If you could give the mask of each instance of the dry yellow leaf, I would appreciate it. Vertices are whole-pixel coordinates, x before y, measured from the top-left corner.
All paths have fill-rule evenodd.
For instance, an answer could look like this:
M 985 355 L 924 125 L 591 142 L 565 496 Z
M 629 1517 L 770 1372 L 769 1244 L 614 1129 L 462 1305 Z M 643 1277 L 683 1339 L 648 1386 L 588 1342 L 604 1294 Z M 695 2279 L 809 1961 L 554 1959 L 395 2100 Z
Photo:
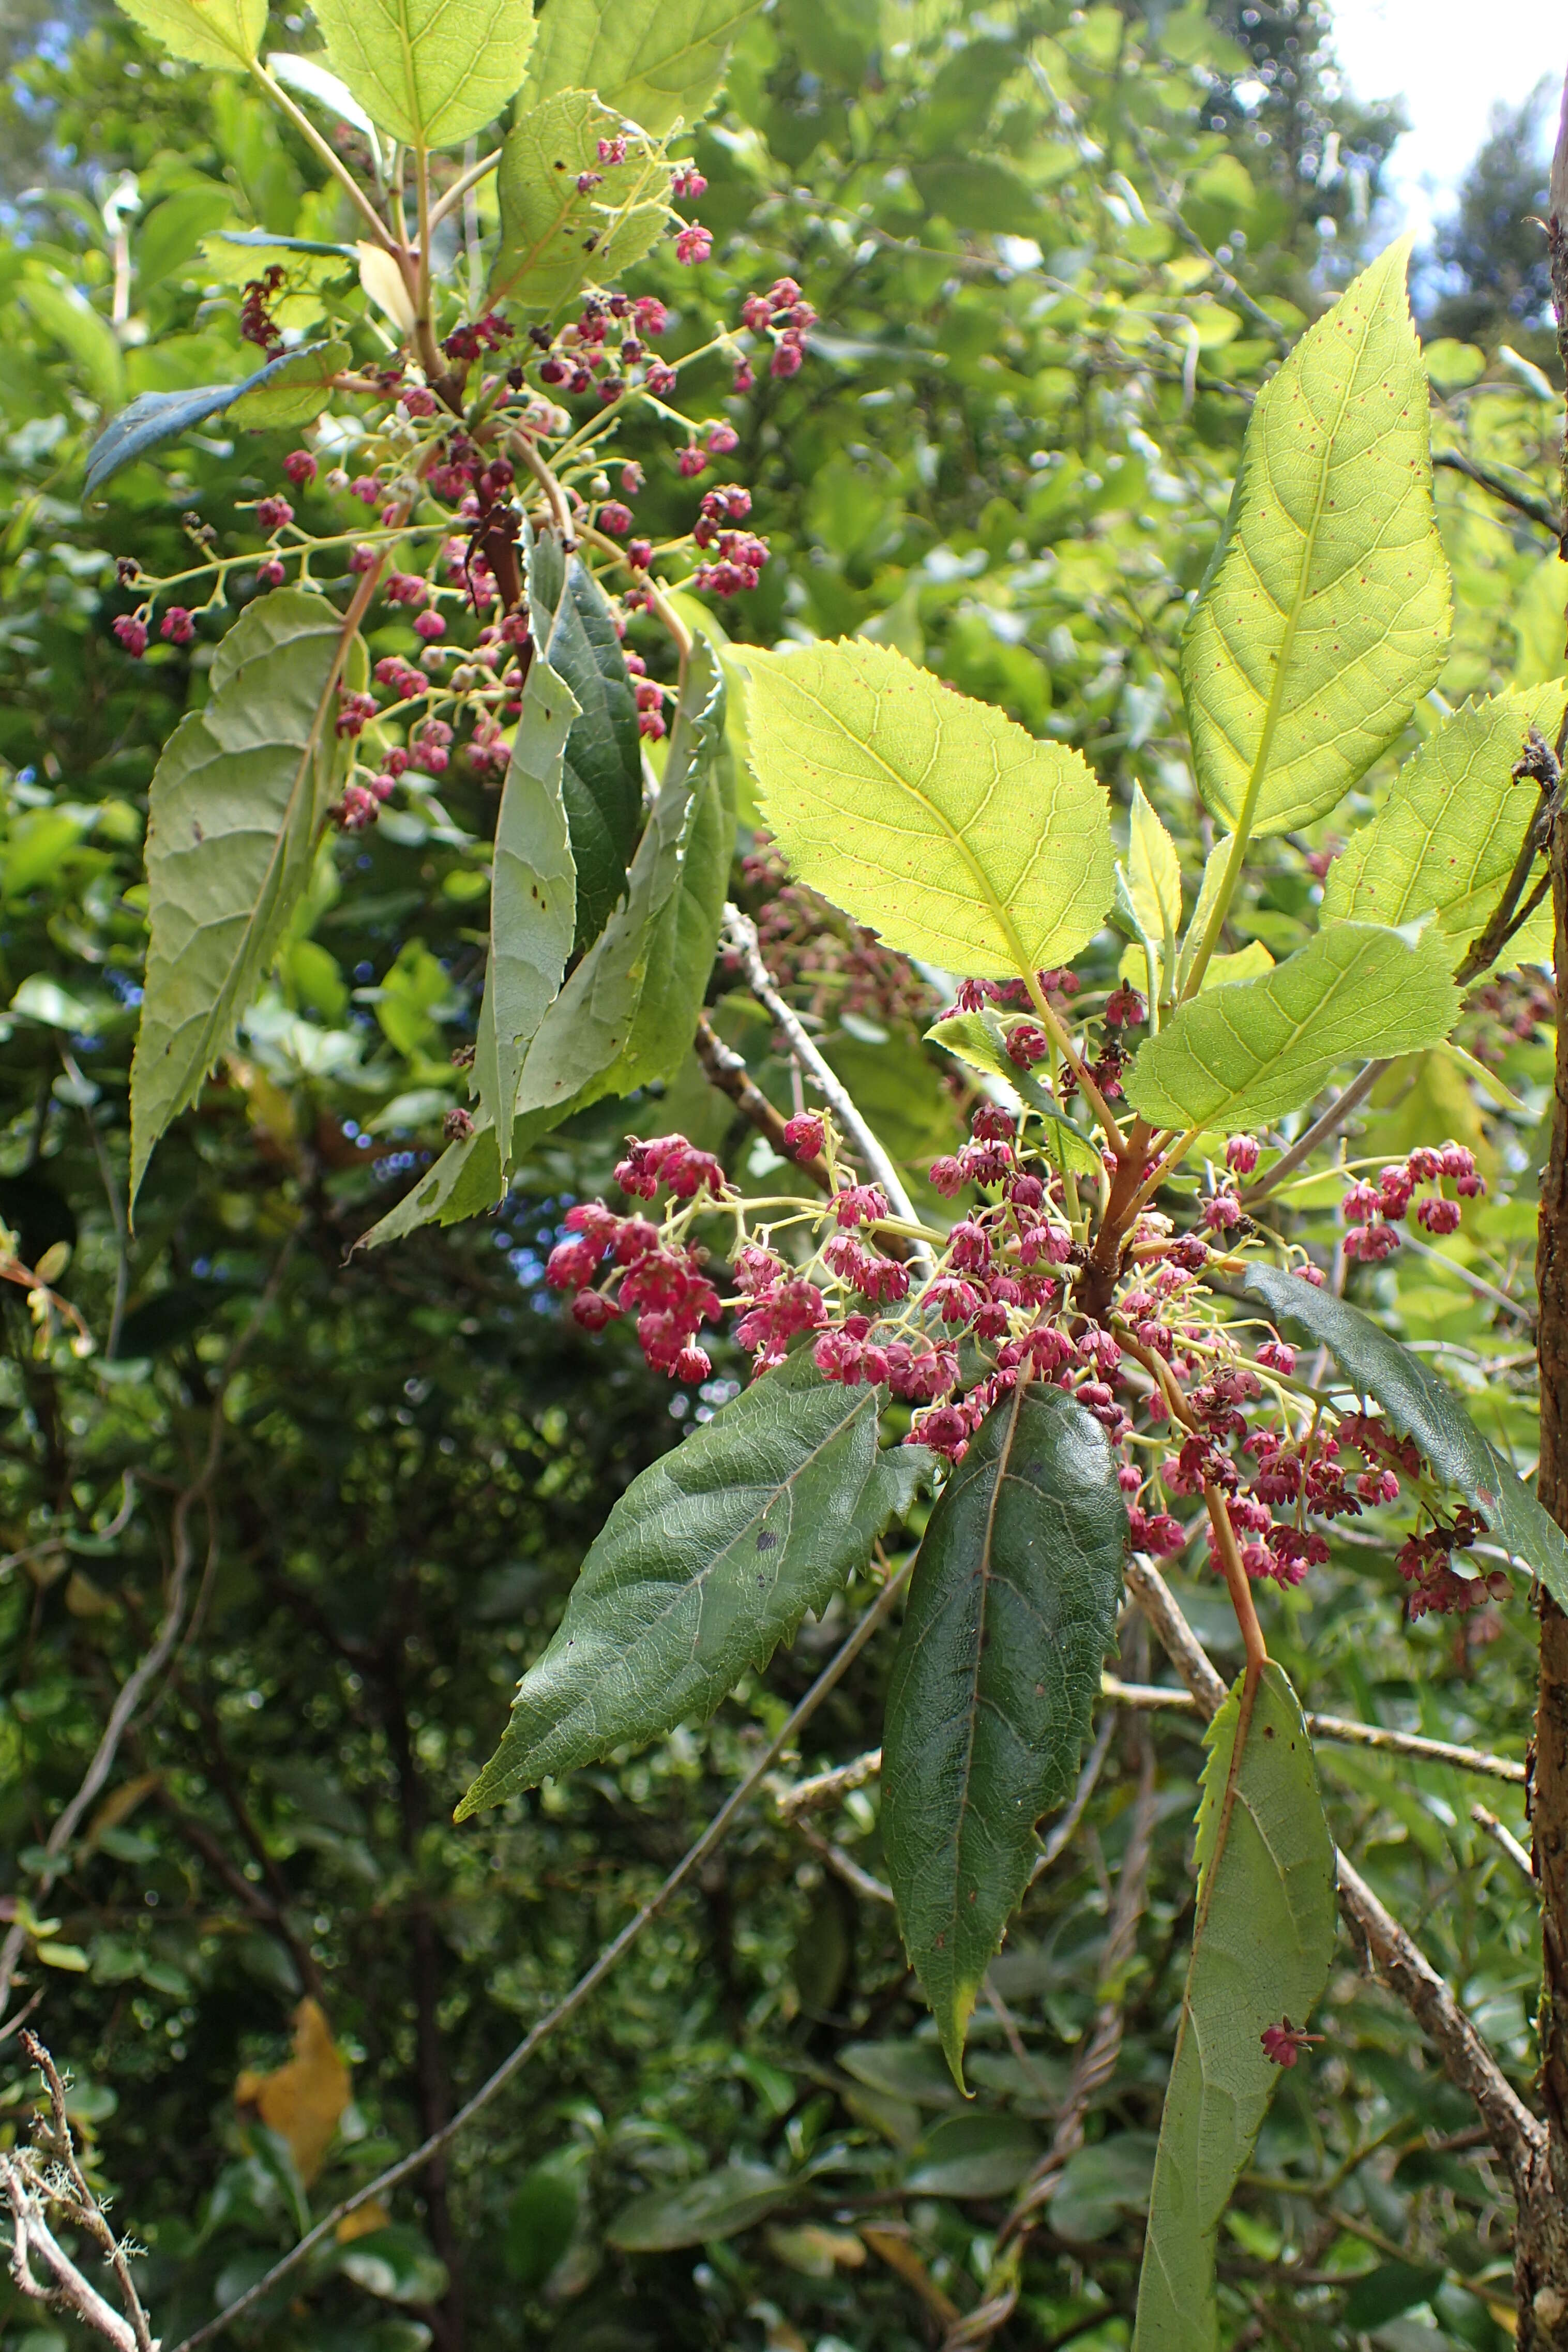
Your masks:
M 105 1832 L 118 1826 L 160 1785 L 161 1776 L 157 1771 L 150 1771 L 133 1778 L 110 1793 L 98 1808 L 89 1823 L 86 1839 L 89 1849 L 93 1848 Z
M 334 2234 L 337 2243 L 345 2243 L 390 2226 L 392 2218 L 386 2209 L 376 2199 L 371 2199 L 343 2218 L 337 2225 Z
M 260 2120 L 288 2143 L 301 2181 L 308 2186 L 319 2171 L 351 2095 L 350 2071 L 335 2048 L 324 2011 L 313 1999 L 306 1998 L 294 2011 L 293 2058 L 268 2074 L 243 2071 L 236 2085 L 237 2105 L 256 2109 Z

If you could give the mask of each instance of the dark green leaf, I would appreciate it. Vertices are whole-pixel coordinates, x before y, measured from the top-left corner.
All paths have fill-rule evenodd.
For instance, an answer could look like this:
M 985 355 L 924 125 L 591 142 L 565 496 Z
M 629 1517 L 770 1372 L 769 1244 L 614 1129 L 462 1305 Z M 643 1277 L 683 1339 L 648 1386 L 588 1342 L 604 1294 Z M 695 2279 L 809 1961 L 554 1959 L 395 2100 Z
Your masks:
M 764 2167 L 736 2160 L 677 2189 L 655 2189 L 633 2200 L 605 2231 L 610 2243 L 629 2253 L 667 2252 L 726 2238 L 753 2224 L 794 2194 L 794 2184 Z
M 521 1682 L 500 1747 L 461 1801 L 459 1820 L 520 1789 L 708 1715 L 747 1669 L 760 1668 L 810 1610 L 818 1612 L 868 1556 L 873 1540 L 910 1499 L 927 1457 L 916 1448 L 878 1453 L 879 1390 L 824 1382 L 806 1350 L 763 1377 L 637 1479 L 617 1502 L 587 1555 L 557 1633 Z
M 577 877 L 576 952 L 581 953 L 597 938 L 622 896 L 642 816 L 642 772 L 635 694 L 608 605 L 593 575 L 576 557 L 564 558 L 558 540 L 547 534 L 533 541 L 527 557 L 535 643 L 574 697 L 580 709 L 567 739 L 562 784 Z
M 1359 2332 L 1372 2329 L 1427 2300 L 1442 2284 L 1445 2274 L 1441 2266 L 1419 2265 L 1402 2261 L 1390 2261 L 1358 2275 L 1351 2285 L 1343 2314 L 1345 2326 Z
M 575 2230 L 582 2195 L 580 2168 L 569 2158 L 551 2158 L 531 2168 L 523 2176 L 507 2204 L 502 2261 L 509 2276 L 526 2291 L 541 2285 L 565 2252 Z
M 1414 1355 L 1358 1309 L 1277 1266 L 1260 1265 L 1250 1267 L 1240 1286 L 1275 1318 L 1296 1322 L 1332 1354 L 1347 1384 L 1379 1402 L 1399 1433 L 1412 1438 L 1440 1480 L 1458 1491 L 1483 1517 L 1493 1540 L 1542 1580 L 1561 1606 L 1568 1607 L 1568 1543 L 1534 1494 L 1477 1429 L 1452 1390 Z
M 1134 2352 L 1214 2352 L 1218 2332 L 1215 2291 L 1215 2232 L 1277 2086 L 1279 2070 L 1262 2049 L 1261 2034 L 1269 2025 L 1305 2025 L 1327 1982 L 1336 1932 L 1334 1848 L 1322 1809 L 1310 1737 L 1297 1698 L 1281 1668 L 1271 1663 L 1263 1669 L 1246 1723 L 1241 1719 L 1245 1682 L 1239 1680 L 1205 1735 L 1209 1750 L 1197 1825 L 1198 1906 L 1193 1948 L 1163 2118 L 1140 2287 Z
M 938 1501 L 921 1546 L 889 1688 L 884 1739 L 882 1836 L 904 1941 L 932 2009 L 954 2076 L 961 2080 L 964 2035 L 981 1980 L 1030 1875 L 1037 1821 L 1071 1792 L 1121 1593 L 1128 1520 L 1110 1443 L 1090 1412 L 1054 1388 L 1022 1387 L 991 1412 Z
M 943 2119 L 914 2149 L 914 2167 L 903 2183 L 908 2193 L 961 2198 L 1003 2196 L 1025 2179 L 1042 2151 L 1038 2138 L 1029 2124 L 1018 2117 L 981 2114 L 963 2114 Z
M 229 384 L 142 394 L 116 416 L 94 444 L 89 460 L 84 485 L 89 493 L 96 490 L 118 470 L 161 443 L 188 430 L 249 394 L 258 394 L 282 376 L 290 385 L 300 380 L 301 365 L 317 355 L 341 350 L 343 357 L 334 360 L 329 374 L 348 363 L 347 347 L 319 343 L 277 356 L 249 376 Z M 294 421 L 259 416 L 241 422 Z

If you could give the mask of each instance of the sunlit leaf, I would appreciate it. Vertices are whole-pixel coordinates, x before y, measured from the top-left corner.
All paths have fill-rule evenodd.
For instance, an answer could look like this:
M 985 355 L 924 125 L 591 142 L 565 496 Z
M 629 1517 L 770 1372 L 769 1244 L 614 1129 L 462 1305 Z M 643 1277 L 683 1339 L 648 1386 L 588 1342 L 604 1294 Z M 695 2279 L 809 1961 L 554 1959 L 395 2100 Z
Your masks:
M 574 0 L 574 5 L 545 8 L 521 112 L 562 90 L 594 91 L 607 105 L 658 137 L 680 121 L 689 126 L 708 111 L 723 83 L 730 45 L 760 4 L 760 0 Z
M 521 110 L 505 142 L 496 181 L 501 231 L 490 274 L 489 300 L 526 315 L 552 316 L 577 297 L 585 284 L 604 285 L 642 257 L 664 232 L 669 187 L 669 168 L 657 146 L 626 132 L 621 114 L 584 89 L 560 90 L 539 108 Z M 599 157 L 599 142 L 626 136 L 628 158 L 619 165 Z M 578 180 L 586 173 L 594 184 L 580 189 Z
M 643 817 L 643 770 L 634 690 L 613 614 L 601 588 L 581 559 L 563 555 L 558 538 L 542 533 L 527 546 L 528 581 L 535 643 L 568 687 L 579 707 L 563 751 L 562 790 L 576 873 L 575 950 L 581 953 L 597 938 L 626 888 L 627 870 Z
M 1458 1003 L 1446 942 L 1431 925 L 1418 938 L 1368 923 L 1330 923 L 1296 953 L 1259 977 L 1206 990 L 1182 1003 L 1160 1034 L 1143 1044 L 1125 1077 L 1127 1098 L 1142 1116 L 1163 1127 L 1229 1129 L 1283 1115 L 1312 1098 L 1341 1062 L 1386 1057 L 1440 1043 L 1458 1017 Z
M 267 23 L 267 0 L 118 0 L 122 10 L 141 28 L 185 62 L 220 69 L 244 69 L 254 62 Z
M 858 638 L 777 656 L 747 652 L 749 751 L 765 817 L 797 877 L 880 933 L 889 946 L 963 974 L 1021 974 L 1061 962 L 1092 938 L 1111 902 L 1115 874 L 1105 793 L 1079 753 L 1059 744 L 1038 741 L 991 707 L 961 697 L 893 651 Z
M 324 61 L 385 134 L 412 147 L 440 148 L 458 144 L 493 121 L 523 79 L 533 41 L 534 21 L 528 0 L 320 0 L 313 12 L 327 43 Z
M 1485 926 L 1543 799 L 1535 780 L 1511 777 L 1531 725 L 1553 740 L 1568 698 L 1568 681 L 1558 680 L 1464 705 L 1432 735 L 1400 772 L 1373 822 L 1353 833 L 1329 872 L 1324 890 L 1323 916 L 1398 925 L 1435 913 L 1436 927 L 1451 943 L 1456 961 Z
M 1450 622 L 1449 583 L 1431 499 L 1427 386 L 1404 289 L 1408 240 L 1393 245 L 1303 336 L 1256 401 L 1223 541 L 1183 642 L 1182 669 L 1200 791 L 1210 812 L 1229 831 L 1283 832 L 1325 814 L 1400 733 L 1416 699 L 1433 685 L 1442 666 Z

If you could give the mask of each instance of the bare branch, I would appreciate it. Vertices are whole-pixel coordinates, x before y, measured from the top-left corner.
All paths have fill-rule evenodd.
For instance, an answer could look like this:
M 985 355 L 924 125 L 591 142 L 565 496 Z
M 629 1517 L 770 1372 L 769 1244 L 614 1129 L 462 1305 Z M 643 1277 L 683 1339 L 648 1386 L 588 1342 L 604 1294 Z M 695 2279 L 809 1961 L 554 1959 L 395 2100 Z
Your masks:
M 1398 1753 L 1523 1785 L 1528 1770 L 1523 1762 L 1420 1735 L 1333 1716 L 1309 1712 L 1305 1719 L 1315 1738 Z M 1188 1692 L 1160 1686 L 1130 1685 L 1106 1675 L 1101 1681 L 1102 1694 L 1122 1706 L 1142 1710 L 1201 1713 L 1198 1701 Z
M 1530 1882 L 1533 1889 L 1536 1883 L 1532 1856 L 1495 1813 L 1479 1802 L 1472 1802 L 1469 1809 L 1472 1821 L 1491 1839 Z
M 752 1079 L 744 1060 L 718 1036 L 705 1015 L 699 1019 L 693 1046 L 711 1086 L 730 1096 L 780 1158 L 790 1160 L 824 1192 L 831 1192 L 831 1178 L 826 1160 L 819 1155 L 805 1160 L 791 1152 L 785 1139 L 785 1118 Z
M 295 2246 L 231 2305 L 181 2342 L 174 2352 L 190 2352 L 220 2336 L 321 2245 L 333 2240 L 341 2223 L 368 2202 L 381 2200 L 418 2172 L 454 2140 L 542 2047 L 551 2035 L 584 2005 L 676 1893 L 722 1843 L 733 1822 L 901 1596 L 912 1566 L 912 1559 L 893 1575 L 699 1840 L 691 1846 L 658 1889 L 558 2003 L 537 2022 L 445 2126 L 332 2209 Z
M 1302 1166 L 1321 1143 L 1331 1139 L 1369 1094 L 1389 1065 L 1385 1060 L 1368 1063 L 1257 1183 L 1241 1193 L 1241 1206 L 1248 1211 L 1265 1200 Z

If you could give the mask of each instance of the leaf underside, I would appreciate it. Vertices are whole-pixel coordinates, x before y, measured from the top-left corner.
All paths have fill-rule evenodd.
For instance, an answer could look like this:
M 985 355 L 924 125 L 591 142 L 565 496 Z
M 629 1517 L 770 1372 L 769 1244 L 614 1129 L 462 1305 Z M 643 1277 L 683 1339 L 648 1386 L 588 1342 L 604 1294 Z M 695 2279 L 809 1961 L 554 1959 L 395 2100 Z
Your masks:
M 92 446 L 86 472 L 85 488 L 91 494 L 120 469 L 165 440 L 189 430 L 216 414 L 236 407 L 235 422 L 241 425 L 309 421 L 326 402 L 325 379 L 347 364 L 351 356 L 347 344 L 319 343 L 279 354 L 250 375 L 228 385 L 193 387 L 183 391 L 141 394 L 117 415 Z M 276 414 L 266 405 L 268 393 L 275 387 L 281 392 L 302 384 L 307 386 L 303 416 L 294 408 Z
M 1397 1433 L 1413 1440 L 1441 1482 L 1460 1494 L 1485 1520 L 1492 1540 L 1542 1580 L 1559 1605 L 1568 1609 L 1568 1541 L 1533 1492 L 1479 1433 L 1451 1388 L 1410 1351 L 1354 1307 L 1277 1267 L 1256 1264 L 1245 1275 L 1240 1287 L 1278 1320 L 1295 1323 L 1331 1353 L 1346 1383 L 1380 1404 Z
M 1200 793 L 1217 822 L 1233 830 L 1250 802 L 1255 834 L 1280 833 L 1326 814 L 1401 732 L 1417 698 L 1436 681 L 1448 639 L 1451 593 L 1431 496 L 1427 387 L 1405 291 L 1407 240 L 1390 247 L 1300 340 L 1254 406 L 1225 535 L 1183 642 L 1182 673 Z
M 900 950 L 966 975 L 1029 973 L 1068 959 L 1092 938 L 1113 898 L 1114 865 L 1105 794 L 1078 751 L 1037 740 L 995 709 L 956 695 L 893 650 L 858 638 L 774 656 L 746 651 L 749 759 L 758 782 L 763 814 L 797 877 Z
M 1321 1803 L 1310 1738 L 1297 1698 L 1281 1669 L 1271 1662 L 1263 1671 L 1238 1756 L 1243 1684 L 1239 1681 L 1210 1727 L 1197 1833 L 1198 1916 L 1155 2164 L 1139 2296 L 1133 2352 L 1215 2352 L 1219 2332 L 1215 2287 L 1215 2237 L 1226 2206 L 1248 2158 L 1279 2077 L 1259 2038 L 1268 2025 L 1305 2025 L 1327 1982 L 1336 1934 L 1335 1856 Z
M 1304 947 L 1259 977 L 1203 991 L 1182 1004 L 1163 1030 L 1141 1048 L 1124 1081 L 1128 1099 L 1142 1115 L 1159 1125 L 1226 1129 L 1283 1115 L 1312 1098 L 1336 1066 L 1348 1059 L 1387 1058 L 1440 1043 L 1458 1017 L 1458 999 L 1446 942 L 1433 926 L 1413 942 L 1407 934 L 1371 923 L 1327 923 Z
M 307 886 L 316 837 L 353 747 L 334 736 L 330 691 L 342 656 L 343 620 L 324 598 L 285 587 L 250 604 L 218 647 L 210 673 L 211 697 L 200 711 L 187 713 L 165 747 L 152 782 L 147 853 L 150 938 L 141 1022 L 131 1081 L 132 1199 L 155 1144 L 171 1119 L 191 1101 L 270 970 L 289 916 Z M 356 638 L 341 670 L 350 687 L 362 685 L 366 657 Z
M 879 1390 L 824 1382 L 806 1350 L 756 1381 L 638 1477 L 616 1503 L 585 1559 L 559 1630 L 521 1682 L 501 1744 L 461 1802 L 459 1820 L 540 1780 L 706 1717 L 747 1670 L 760 1668 L 810 1610 L 818 1612 L 868 1559 L 877 1535 L 908 1503 L 927 1459 L 916 1448 L 878 1453 Z
M 1072 1791 L 1121 1594 L 1129 1522 L 1111 1447 L 1094 1416 L 1058 1389 L 1022 1388 L 992 1410 L 938 1500 L 921 1545 L 890 1683 L 884 1734 L 881 1831 L 903 1938 L 960 2083 L 965 2031 L 983 1977 L 1031 1874 L 1037 1821 Z

